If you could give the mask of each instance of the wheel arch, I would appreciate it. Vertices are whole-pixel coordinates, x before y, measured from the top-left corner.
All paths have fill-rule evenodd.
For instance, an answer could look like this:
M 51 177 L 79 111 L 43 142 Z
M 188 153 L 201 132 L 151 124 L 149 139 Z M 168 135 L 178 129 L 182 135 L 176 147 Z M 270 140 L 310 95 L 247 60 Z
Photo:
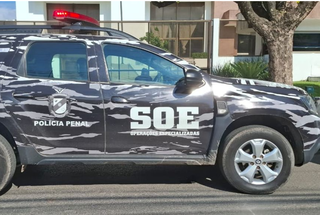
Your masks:
M 2 135 L 10 144 L 15 154 L 16 158 L 17 164 L 20 164 L 20 158 L 17 145 L 11 133 L 7 127 L 1 122 L 0 123 L 0 135 Z
M 244 126 L 253 125 L 259 125 L 266 126 L 275 130 L 282 134 L 289 142 L 293 150 L 295 158 L 295 166 L 301 166 L 304 160 L 303 147 L 303 143 L 302 138 L 297 128 L 287 119 L 282 117 L 271 115 L 251 115 L 249 116 L 245 116 L 238 119 L 232 122 L 227 128 L 220 139 L 220 143 L 218 147 L 218 155 L 224 143 L 226 137 L 234 130 Z

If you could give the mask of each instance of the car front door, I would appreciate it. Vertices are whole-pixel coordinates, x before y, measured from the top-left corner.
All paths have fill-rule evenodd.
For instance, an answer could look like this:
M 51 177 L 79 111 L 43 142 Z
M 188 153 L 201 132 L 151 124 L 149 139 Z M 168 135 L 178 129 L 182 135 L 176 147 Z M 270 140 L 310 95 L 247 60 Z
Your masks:
M 96 63 L 95 58 L 89 57 L 94 55 L 94 47 L 90 44 L 80 41 L 70 41 L 67 37 L 65 41 L 50 40 L 50 38 L 39 38 L 40 41 L 30 43 L 26 38 L 22 40 L 26 48 L 23 57 L 17 72 L 17 76 L 7 80 L 3 87 L 1 97 L 6 109 L 10 114 L 28 142 L 23 144 L 32 144 L 38 152 L 44 155 L 73 154 L 103 154 L 105 149 L 103 109 L 102 102 L 102 95 L 100 89 L 100 85 L 97 79 Z
M 139 48 L 122 44 L 103 44 L 102 47 L 105 59 L 99 59 L 106 62 L 108 72 L 109 82 L 101 83 L 105 107 L 106 123 L 106 152 L 112 154 L 145 154 L 168 155 L 201 155 L 206 153 L 212 132 L 214 115 L 213 110 L 213 98 L 211 87 L 205 83 L 199 88 L 187 94 L 180 93 L 176 93 L 176 84 L 180 79 L 184 80 L 185 76 L 183 68 L 164 58 L 155 54 Z

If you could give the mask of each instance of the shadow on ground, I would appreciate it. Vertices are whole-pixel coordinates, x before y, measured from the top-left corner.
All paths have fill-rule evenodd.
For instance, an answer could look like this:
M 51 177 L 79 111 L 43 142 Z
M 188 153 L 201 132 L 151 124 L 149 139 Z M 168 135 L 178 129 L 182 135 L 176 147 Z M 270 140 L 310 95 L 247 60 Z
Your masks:
M 31 186 L 54 185 L 76 185 L 99 184 L 170 184 L 191 183 L 195 182 L 211 188 L 231 192 L 237 192 L 233 187 L 228 184 L 221 174 L 217 166 L 189 166 L 167 165 L 159 165 L 155 166 L 149 165 L 77 165 L 62 165 L 41 166 L 28 166 L 23 174 L 17 171 L 13 179 L 13 183 L 17 186 Z M 320 153 L 316 155 L 312 161 L 313 163 L 320 164 Z M 1 194 L 0 195 L 6 192 L 10 189 L 11 185 Z
M 17 186 L 30 186 L 53 185 L 75 185 L 98 184 L 168 184 L 191 183 L 195 182 L 213 188 L 226 191 L 235 192 L 235 190 L 228 184 L 220 173 L 218 166 L 192 166 L 160 165 L 156 166 L 146 165 L 52 165 L 50 166 L 28 166 L 25 171 L 22 173 L 17 172 L 13 179 L 13 183 Z
M 312 160 L 311 162 L 316 164 L 320 164 L 320 150 L 318 153 L 317 151 L 317 155 L 316 153 Z

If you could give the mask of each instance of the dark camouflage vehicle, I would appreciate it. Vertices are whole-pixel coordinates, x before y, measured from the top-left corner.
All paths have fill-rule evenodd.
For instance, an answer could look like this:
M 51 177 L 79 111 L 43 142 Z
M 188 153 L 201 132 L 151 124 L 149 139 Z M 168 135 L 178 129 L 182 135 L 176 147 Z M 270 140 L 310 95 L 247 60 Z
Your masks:
M 294 165 L 299 166 L 310 161 L 319 148 L 320 122 L 313 99 L 303 90 L 295 87 L 268 82 L 240 79 L 230 79 L 212 76 L 174 55 L 158 48 L 141 42 L 122 32 L 90 26 L 82 26 L 72 23 L 58 29 L 74 33 L 54 34 L 49 30 L 56 30 L 58 26 L 1 26 L 0 45 L 0 178 L 0 189 L 8 185 L 17 166 L 68 163 L 97 164 L 120 163 L 211 165 L 219 164 L 223 175 L 238 190 L 248 193 L 271 193 L 286 182 Z M 87 33 L 91 31 L 105 31 L 107 35 L 103 37 Z M 62 16 L 71 20 L 69 12 L 64 12 Z M 46 34 L 40 32 L 39 28 L 48 30 Z

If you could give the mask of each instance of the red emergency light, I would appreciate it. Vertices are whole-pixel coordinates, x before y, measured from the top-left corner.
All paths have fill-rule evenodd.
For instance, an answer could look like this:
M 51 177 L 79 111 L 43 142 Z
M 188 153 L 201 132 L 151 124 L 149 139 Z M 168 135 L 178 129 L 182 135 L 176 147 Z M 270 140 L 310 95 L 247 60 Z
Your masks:
M 95 19 L 88 16 L 72 12 L 68 11 L 60 10 L 55 10 L 53 13 L 53 18 L 70 24 L 73 24 L 77 22 L 81 22 L 85 23 L 89 25 L 99 26 L 99 22 Z

